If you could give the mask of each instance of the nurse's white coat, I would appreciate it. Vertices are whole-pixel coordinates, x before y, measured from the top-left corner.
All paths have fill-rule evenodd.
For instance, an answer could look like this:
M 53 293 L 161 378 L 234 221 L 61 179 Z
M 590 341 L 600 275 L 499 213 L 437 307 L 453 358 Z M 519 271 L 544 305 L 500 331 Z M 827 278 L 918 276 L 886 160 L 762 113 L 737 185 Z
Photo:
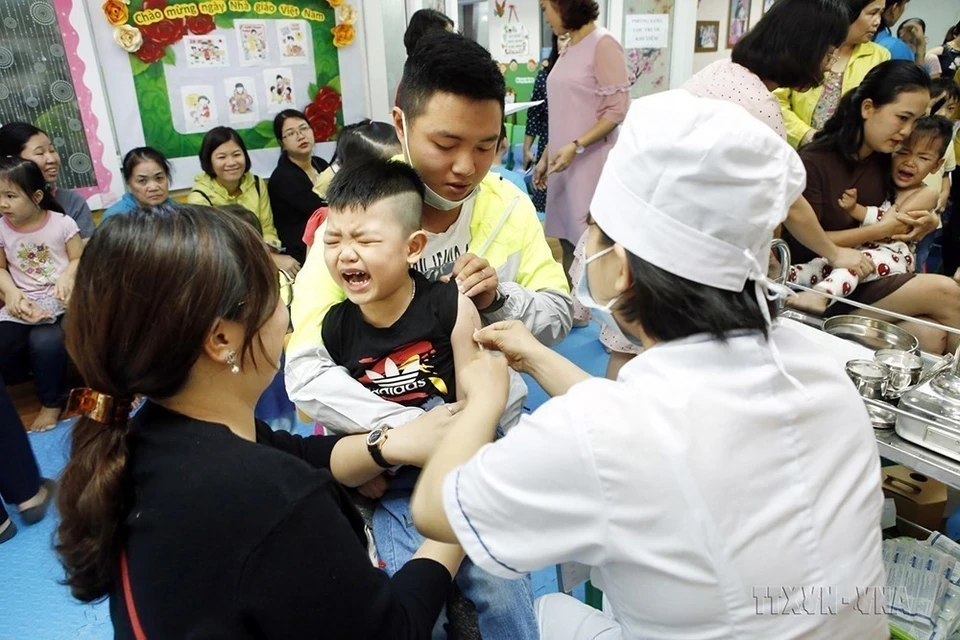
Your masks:
M 509 577 L 567 560 L 592 565 L 592 580 L 605 592 L 626 638 L 686 639 L 887 638 L 887 623 L 879 608 L 884 604 L 880 525 L 882 502 L 878 450 L 864 406 L 841 366 L 821 348 L 790 328 L 779 326 L 772 333 L 786 370 L 804 385 L 805 393 L 798 391 L 777 368 L 760 334 L 742 335 L 724 344 L 699 337 L 657 346 L 625 366 L 617 382 L 593 379 L 550 401 L 445 479 L 445 510 L 471 560 L 493 574 Z

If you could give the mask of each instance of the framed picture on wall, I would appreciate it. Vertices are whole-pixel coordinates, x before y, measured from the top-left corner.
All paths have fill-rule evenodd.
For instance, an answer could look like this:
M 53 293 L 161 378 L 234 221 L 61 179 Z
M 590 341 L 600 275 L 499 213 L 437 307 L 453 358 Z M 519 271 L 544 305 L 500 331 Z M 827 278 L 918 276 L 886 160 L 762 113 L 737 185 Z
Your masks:
M 718 51 L 719 34 L 719 21 L 696 21 L 695 52 L 699 53 L 704 52 L 714 52 Z
M 751 0 L 729 0 L 729 18 L 727 32 L 727 48 L 733 48 L 746 33 L 748 29 Z
M 765 15 L 770 8 L 772 7 L 776 0 L 762 0 L 762 15 Z

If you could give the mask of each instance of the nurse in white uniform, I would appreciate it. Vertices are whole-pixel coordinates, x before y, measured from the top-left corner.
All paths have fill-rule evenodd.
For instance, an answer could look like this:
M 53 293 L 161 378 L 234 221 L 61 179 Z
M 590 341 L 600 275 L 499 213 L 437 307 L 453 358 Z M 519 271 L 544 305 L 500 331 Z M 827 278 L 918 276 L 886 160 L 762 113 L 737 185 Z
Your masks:
M 772 234 L 805 186 L 805 172 L 797 155 L 784 141 L 738 106 L 673 91 L 635 101 L 604 169 L 592 205 L 585 274 L 577 297 L 646 351 L 624 367 L 616 381 L 593 378 L 535 340 L 520 323 L 502 323 L 478 331 L 477 341 L 507 358 L 482 353 L 461 375 L 467 400 L 459 420 L 424 469 L 412 505 L 415 524 L 427 537 L 461 544 L 473 562 L 493 574 L 509 578 L 561 562 L 574 561 L 590 566 L 592 582 L 604 591 L 607 608 L 602 613 L 559 593 L 537 601 L 542 638 L 599 638 L 690 639 L 887 638 L 880 522 L 882 503 L 878 451 L 864 405 L 843 371 L 822 349 L 788 327 L 770 323 L 769 300 L 786 292 L 765 277 Z M 532 375 L 553 398 L 491 445 L 507 389 L 504 361 Z

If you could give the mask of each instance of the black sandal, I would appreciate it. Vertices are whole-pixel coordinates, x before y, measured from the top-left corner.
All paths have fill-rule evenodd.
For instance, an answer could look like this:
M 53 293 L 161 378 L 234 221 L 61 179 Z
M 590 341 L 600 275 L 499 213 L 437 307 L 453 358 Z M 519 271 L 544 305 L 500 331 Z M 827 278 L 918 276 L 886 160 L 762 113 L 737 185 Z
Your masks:
M 13 521 L 8 518 L 8 525 L 0 534 L 0 544 L 7 542 L 12 539 L 16 535 L 18 530 Z
M 20 516 L 24 523 L 28 525 L 34 525 L 41 521 L 45 516 L 54 497 L 56 486 L 54 479 L 42 478 L 41 487 L 46 489 L 46 496 L 40 504 L 20 511 Z

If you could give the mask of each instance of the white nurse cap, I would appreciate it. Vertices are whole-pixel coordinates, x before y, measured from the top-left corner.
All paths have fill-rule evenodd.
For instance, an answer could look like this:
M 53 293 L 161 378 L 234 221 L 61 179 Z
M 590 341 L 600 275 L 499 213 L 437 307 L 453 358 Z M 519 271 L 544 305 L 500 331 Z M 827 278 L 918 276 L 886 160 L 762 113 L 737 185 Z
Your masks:
M 788 209 L 806 187 L 806 173 L 798 154 L 777 134 L 738 105 L 694 96 L 685 90 L 674 90 L 636 100 L 629 110 L 615 147 L 610 151 L 591 204 L 591 216 L 608 236 L 634 255 L 666 271 L 685 279 L 724 290 L 741 292 L 750 280 L 754 281 L 755 293 L 768 327 L 771 322 L 766 300 L 791 295 L 789 289 L 766 278 L 773 231 L 786 217 Z M 803 388 L 784 368 L 774 343 L 769 343 L 780 371 L 798 388 Z
M 803 193 L 807 175 L 798 154 L 767 126 L 736 104 L 697 97 L 681 89 L 638 99 L 629 110 L 617 142 L 609 154 L 591 204 L 591 217 L 608 236 L 638 257 L 676 275 L 698 283 L 730 291 L 742 291 L 748 280 L 761 281 L 767 289 L 766 270 L 773 231 L 785 219 L 789 206 Z

